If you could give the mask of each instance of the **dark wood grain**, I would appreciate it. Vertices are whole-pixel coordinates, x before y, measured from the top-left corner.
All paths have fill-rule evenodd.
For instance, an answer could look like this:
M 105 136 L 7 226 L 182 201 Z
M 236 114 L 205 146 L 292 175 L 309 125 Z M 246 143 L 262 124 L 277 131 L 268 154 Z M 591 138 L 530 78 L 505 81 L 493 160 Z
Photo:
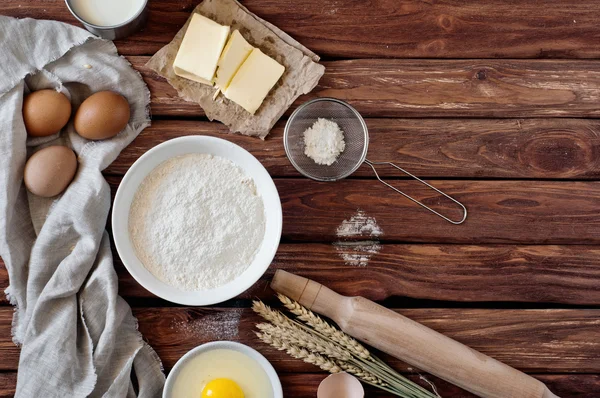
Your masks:
M 581 375 L 562 375 L 534 374 L 533 376 L 547 385 L 551 391 L 563 398 L 589 398 L 594 397 L 596 392 L 600 390 L 600 375 L 591 374 Z M 300 375 L 282 374 L 281 379 L 284 389 L 284 396 L 296 398 L 314 398 L 319 384 L 325 376 L 324 374 L 304 374 Z M 438 392 L 443 398 L 475 398 L 476 396 L 438 378 L 425 374 L 424 376 L 435 385 Z M 392 395 L 366 385 L 365 387 L 365 396 L 369 398 L 392 398 Z M 407 374 L 408 378 L 426 388 L 430 387 L 418 375 L 412 374 Z
M 113 194 L 127 168 L 144 152 L 167 139 L 189 134 L 222 136 L 252 151 L 274 177 L 284 205 L 284 240 L 269 271 L 247 292 L 218 308 L 173 307 L 140 288 L 116 258 L 121 294 L 135 306 L 166 305 L 159 308 L 134 308 L 142 332 L 169 368 L 190 348 L 210 340 L 237 340 L 260 349 L 281 374 L 286 396 L 313 397 L 324 373 L 259 343 L 251 331 L 258 318 L 247 308 L 223 308 L 228 305 L 246 305 L 251 297 L 274 301 L 268 283 L 275 269 L 286 269 L 320 281 L 346 295 L 360 295 L 397 306 L 414 305 L 484 306 L 488 309 L 418 308 L 397 311 L 518 368 L 533 373 L 561 397 L 595 397 L 600 389 L 600 309 L 500 309 L 495 307 L 561 305 L 600 306 L 600 181 L 600 152 L 600 10 L 596 0 L 523 2 L 516 0 L 485 0 L 477 2 L 408 0 L 338 1 L 244 0 L 244 6 L 280 27 L 327 59 L 327 72 L 314 92 L 299 98 L 287 114 L 308 98 L 331 96 L 348 101 L 366 117 L 370 132 L 370 159 L 391 160 L 418 175 L 434 179 L 434 184 L 466 203 L 470 213 L 466 224 L 455 228 L 375 182 L 369 169 L 361 167 L 350 180 L 327 184 L 301 179 L 286 159 L 281 140 L 284 120 L 280 121 L 267 141 L 225 134 L 226 128 L 218 123 L 207 123 L 199 106 L 182 100 L 168 83 L 143 67 L 150 55 L 170 41 L 199 0 L 150 0 L 150 17 L 147 29 L 115 44 L 142 73 L 152 92 L 152 112 L 155 122 L 106 170 Z M 355 266 L 340 256 L 354 254 L 358 244 L 353 241 L 336 247 L 336 228 L 359 209 L 376 218 L 384 233 L 378 248 L 362 266 Z M 0 294 L 0 397 L 13 396 L 19 352 L 10 339 L 10 327 L 13 310 Z M 0 14 L 76 22 L 61 0 L 6 0 L 0 3 Z M 457 216 L 449 203 L 401 177 L 394 169 L 383 169 L 381 175 L 396 179 L 395 185 L 436 208 Z M 472 397 L 458 388 L 431 377 L 443 397 Z M 8 275 L 0 259 L 0 292 L 8 286 Z M 409 366 L 386 356 L 397 369 L 407 373 Z M 367 397 L 385 397 L 389 395 L 367 388 Z M 527 58 L 563 58 L 568 60 L 531 60 Z M 372 240 L 369 235 L 353 239 Z
M 336 230 L 344 220 L 348 220 L 360 209 L 366 212 L 367 216 L 373 217 L 384 232 L 380 239 L 387 242 L 459 243 L 474 244 L 506 243 L 511 244 L 598 244 L 600 240 L 600 215 L 597 210 L 600 199 L 600 182 L 482 181 L 454 181 L 430 180 L 430 183 L 464 203 L 470 212 L 465 224 L 455 226 L 426 211 L 375 180 L 350 179 L 324 183 L 306 179 L 274 179 L 281 198 L 283 210 L 283 241 L 331 242 L 339 240 Z M 458 206 L 431 190 L 414 181 L 401 180 L 391 181 L 393 185 L 454 219 L 459 219 L 462 214 Z M 107 180 L 114 196 L 122 177 L 108 176 Z M 355 239 L 364 239 L 370 236 L 356 236 Z
M 16 384 L 17 380 L 17 376 L 16 372 L 7 372 L 5 373 L 0 373 L 0 398 L 13 398 L 15 394 Z
M 528 372 L 551 373 L 575 372 L 584 373 L 600 372 L 599 310 L 510 310 L 488 309 L 403 309 L 398 311 L 407 316 L 510 365 Z M 253 332 L 254 324 L 261 320 L 248 308 L 179 308 L 134 308 L 133 312 L 138 318 L 140 331 L 157 352 L 168 370 L 187 351 L 202 343 L 215 340 L 230 340 L 239 341 L 257 348 L 274 366 L 279 372 L 312 372 L 316 370 L 313 366 L 294 359 L 259 342 Z M 19 349 L 12 343 L 9 332 L 13 312 L 11 308 L 0 307 L 0 370 L 15 370 L 18 363 Z M 409 367 L 395 359 L 384 356 L 387 361 L 401 371 L 406 372 Z
M 511 118 L 550 117 L 600 117 L 600 61 L 498 60 L 349 60 L 325 62 L 326 72 L 313 92 L 298 99 L 292 109 L 300 103 L 315 97 L 335 97 L 349 102 L 366 117 L 488 117 Z M 166 81 L 144 67 L 148 57 L 129 57 L 132 64 L 141 71 L 152 93 L 152 111 L 155 116 L 199 116 L 203 114 L 198 104 L 183 101 Z
M 377 0 L 366 2 L 351 0 L 326 1 L 306 0 L 301 3 L 291 0 L 247 0 L 243 2 L 251 11 L 273 23 L 321 55 L 331 57 L 361 58 L 365 57 L 442 58 L 600 58 L 600 33 L 597 23 L 600 13 L 595 0 L 581 0 L 569 3 L 568 8 L 561 0 L 545 0 L 533 2 L 524 2 L 516 0 L 488 0 L 469 3 L 459 0 L 429 2 L 416 0 L 398 2 L 394 0 Z M 145 30 L 117 43 L 120 51 L 125 54 L 152 54 L 171 40 L 199 0 L 151 0 L 148 26 Z M 78 24 L 68 11 L 62 0 L 5 0 L 0 3 L 0 14 L 22 17 L 58 20 Z
M 564 398 L 587 398 L 600 389 L 600 375 L 590 374 L 558 375 L 546 374 L 534 374 L 533 376 L 545 383 L 554 392 Z M 285 397 L 302 398 L 315 398 L 319 383 L 326 377 L 326 373 L 310 373 L 306 374 L 279 374 Z M 471 398 L 476 397 L 457 387 L 430 375 L 426 375 L 427 379 L 434 383 L 439 393 L 445 398 Z M 17 376 L 15 372 L 0 373 L 0 398 L 10 398 L 14 396 Z M 364 385 L 366 396 L 370 398 L 389 398 L 393 396 L 378 389 Z M 405 375 L 413 381 L 427 387 L 418 375 L 412 374 Z
M 394 297 L 465 302 L 511 302 L 556 303 L 586 305 L 600 305 L 600 248 L 583 246 L 473 246 L 451 245 L 383 245 L 378 253 L 372 255 L 366 266 L 347 265 L 341 254 L 357 255 L 356 246 L 336 247 L 332 245 L 314 244 L 285 244 L 280 247 L 273 263 L 261 280 L 240 297 L 269 300 L 273 294 L 267 287 L 276 269 L 284 269 L 327 284 L 331 288 L 345 295 L 359 295 L 378 301 Z M 140 287 L 120 265 L 121 292 L 127 296 L 144 297 L 150 294 Z
M 326 244 L 282 244 L 269 270 L 255 285 L 238 297 L 244 299 L 260 298 L 266 300 L 272 299 L 272 291 L 267 288 L 275 269 L 284 269 L 327 284 L 331 288 L 345 295 L 360 295 L 379 302 L 394 297 L 461 302 L 502 302 L 555 303 L 575 305 L 600 305 L 600 248 L 596 246 L 529 246 L 409 245 L 388 244 L 380 246 L 380 253 L 365 253 L 360 251 L 360 244 L 340 247 Z M 120 294 L 128 298 L 148 298 L 156 297 L 139 285 L 126 270 L 115 253 L 115 264 L 120 284 Z M 343 259 L 342 255 L 361 256 L 367 254 L 371 257 L 364 267 Z M 8 286 L 8 277 L 0 259 L 0 292 Z M 8 304 L 3 296 L 0 303 Z
M 331 288 L 345 295 L 360 295 L 379 302 L 394 297 L 461 302 L 502 302 L 555 303 L 575 305 L 600 305 L 600 248 L 593 246 L 527 246 L 403 245 L 391 244 L 381 245 L 379 253 L 368 253 L 370 257 L 365 266 L 358 266 L 353 263 L 347 264 L 342 255 L 365 255 L 360 250 L 360 245 L 342 247 L 325 244 L 282 244 L 269 270 L 255 285 L 238 297 L 244 299 L 260 298 L 266 300 L 272 299 L 272 291 L 267 288 L 275 269 L 284 269 L 327 284 Z M 128 298 L 146 298 L 155 297 L 135 281 L 123 266 L 115 251 L 115 264 L 120 284 L 120 294 Z M 8 276 L 0 259 L 0 291 L 4 291 L 8 285 Z M 2 296 L 0 303 L 7 304 L 6 298 Z
M 0 293 L 0 305 L 5 305 L 9 304 L 8 300 L 6 296 L 6 295 L 2 293 L 5 291 L 9 284 L 8 276 L 8 272 L 4 263 L 4 262 L 0 256 Z
M 551 119 L 393 119 L 367 119 L 370 139 L 369 146 L 369 156 L 372 160 L 393 161 L 402 167 L 420 176 L 435 177 L 541 179 L 600 179 L 600 121 L 592 119 Z M 265 142 L 255 138 L 228 133 L 228 129 L 220 123 L 174 120 L 157 120 L 134 140 L 108 168 L 106 174 L 123 175 L 137 158 L 153 147 L 167 140 L 186 135 L 207 135 L 223 138 L 242 146 L 256 156 L 273 177 L 300 176 L 286 157 L 282 141 L 284 121 L 278 123 Z M 381 175 L 397 177 L 405 175 L 393 168 L 383 168 Z M 373 177 L 372 170 L 360 167 L 353 176 Z

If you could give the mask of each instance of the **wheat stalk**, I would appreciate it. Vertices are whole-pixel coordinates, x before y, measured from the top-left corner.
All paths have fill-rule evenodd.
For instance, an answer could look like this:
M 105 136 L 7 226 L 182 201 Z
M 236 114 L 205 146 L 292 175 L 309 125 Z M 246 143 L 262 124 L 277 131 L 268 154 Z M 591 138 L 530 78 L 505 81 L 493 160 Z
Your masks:
M 258 329 L 277 338 L 286 340 L 293 344 L 303 347 L 311 351 L 342 361 L 352 361 L 352 356 L 337 345 L 321 338 L 299 329 L 292 330 L 279 327 L 275 325 L 263 323 L 256 325 Z
M 393 390 L 390 386 L 371 374 L 362 370 L 359 368 L 340 361 L 335 361 L 320 355 L 312 353 L 307 350 L 275 337 L 266 333 L 256 333 L 257 337 L 263 342 L 272 346 L 280 351 L 284 351 L 289 355 L 310 364 L 315 365 L 324 370 L 331 373 L 338 373 L 345 371 L 363 379 L 366 383 L 382 389 L 391 393 L 397 395 L 397 391 Z
M 373 360 L 373 358 L 368 350 L 356 340 L 331 325 L 320 317 L 297 302 L 290 299 L 286 296 L 279 293 L 277 296 L 284 306 L 301 320 L 322 334 L 335 340 L 339 344 L 343 346 L 355 355 L 361 358 L 369 360 Z
M 318 333 L 333 340 L 336 343 L 344 347 L 357 357 L 370 362 L 381 371 L 387 373 L 391 378 L 400 379 L 407 384 L 411 388 L 421 391 L 426 391 L 421 387 L 413 383 L 392 369 L 380 359 L 372 354 L 361 344 L 355 339 L 335 327 L 324 320 L 316 314 L 299 303 L 278 292 L 277 297 L 286 308 Z M 280 313 L 284 317 L 286 316 Z
M 285 351 L 286 353 L 294 358 L 302 360 L 307 363 L 315 365 L 326 371 L 333 373 L 338 373 L 343 371 L 334 361 L 317 354 L 312 353 L 305 349 L 289 343 L 266 333 L 256 333 L 257 337 L 265 343 L 270 345 L 280 351 Z
M 378 358 L 370 354 L 368 350 L 354 339 L 325 321 L 308 309 L 283 295 L 278 297 L 287 308 L 306 324 L 291 319 L 279 311 L 273 309 L 258 300 L 253 303 L 253 310 L 271 323 L 256 324 L 261 333 L 256 334 L 263 341 L 281 351 L 285 351 L 291 356 L 320 367 L 321 369 L 334 373 L 345 371 L 358 377 L 367 383 L 399 396 L 407 398 L 425 398 L 440 397 L 437 393 L 433 394 L 399 374 Z
M 260 315 L 261 317 L 270 322 L 277 325 L 281 325 L 292 326 L 293 321 L 279 311 L 273 309 L 266 305 L 260 300 L 254 300 L 252 307 L 253 311 Z
M 389 385 L 379 378 L 370 372 L 366 371 L 363 369 L 345 362 L 337 362 L 338 366 L 345 371 L 354 375 L 366 381 L 379 386 L 389 387 Z
M 331 358 L 341 368 L 345 371 L 363 379 L 378 385 L 387 386 L 385 382 L 371 373 L 353 364 L 354 360 L 351 354 L 345 351 L 339 346 L 334 343 L 311 334 L 299 329 L 293 330 L 266 323 L 256 324 L 256 326 L 263 334 L 268 335 L 275 339 L 322 355 Z

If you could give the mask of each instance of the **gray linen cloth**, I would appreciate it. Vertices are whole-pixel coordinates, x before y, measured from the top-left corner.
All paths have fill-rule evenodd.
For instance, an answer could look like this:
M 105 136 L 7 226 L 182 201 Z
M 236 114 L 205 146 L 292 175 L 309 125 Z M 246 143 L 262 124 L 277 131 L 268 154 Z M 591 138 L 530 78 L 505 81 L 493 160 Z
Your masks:
M 54 21 L 20 20 L 0 16 L 0 254 L 8 270 L 10 285 L 6 291 L 8 299 L 16 306 L 13 322 L 13 339 L 21 346 L 16 397 L 159 397 L 165 382 L 159 358 L 137 332 L 137 322 L 125 301 L 119 297 L 109 241 L 105 228 L 111 202 L 110 189 L 101 173 L 150 122 L 148 112 L 149 92 L 141 77 L 117 51 L 112 42 L 97 39 L 82 29 Z M 127 127 L 113 139 L 91 142 L 75 134 L 71 121 L 60 133 L 50 137 L 31 138 L 27 136 L 22 117 L 23 95 L 44 88 L 60 90 L 70 98 L 74 109 L 91 93 L 103 90 L 117 91 L 126 97 L 131 106 L 131 118 Z M 24 164 L 29 155 L 46 146 L 56 144 L 71 146 L 78 156 L 78 171 L 72 183 L 62 195 L 47 199 L 27 193 L 23 183 Z

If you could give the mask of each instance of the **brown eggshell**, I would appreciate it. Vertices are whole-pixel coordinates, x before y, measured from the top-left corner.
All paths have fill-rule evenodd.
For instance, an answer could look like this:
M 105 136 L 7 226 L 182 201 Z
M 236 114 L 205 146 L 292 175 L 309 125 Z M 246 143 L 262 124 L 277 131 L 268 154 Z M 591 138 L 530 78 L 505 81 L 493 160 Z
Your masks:
M 317 398 L 364 398 L 364 390 L 359 380 L 355 377 L 347 373 L 335 373 L 337 374 L 332 374 L 325 378 L 320 384 L 317 391 Z
M 31 156 L 25 165 L 24 176 L 24 182 L 28 190 L 33 194 L 44 197 L 52 197 L 57 195 L 64 191 L 70 183 L 75 175 L 77 168 L 77 159 L 75 153 L 69 148 L 65 146 L 49 146 L 38 151 Z
M 51 89 L 46 89 L 33 92 L 26 96 L 23 102 L 23 117 L 26 129 L 30 136 L 39 137 L 48 136 L 59 132 L 67 123 L 71 114 L 71 104 L 68 98 L 63 94 Z
M 87 98 L 80 106 L 76 113 L 74 120 L 74 127 L 78 134 L 85 138 L 92 140 L 100 140 L 113 137 L 125 128 L 130 118 L 130 108 L 126 99 L 118 93 L 110 91 L 102 91 L 94 94 Z

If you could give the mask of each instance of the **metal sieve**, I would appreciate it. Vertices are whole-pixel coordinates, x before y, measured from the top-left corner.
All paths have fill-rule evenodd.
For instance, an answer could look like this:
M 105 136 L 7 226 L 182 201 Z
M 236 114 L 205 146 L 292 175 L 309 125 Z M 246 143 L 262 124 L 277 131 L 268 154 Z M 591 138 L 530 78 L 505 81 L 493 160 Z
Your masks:
M 457 225 L 463 223 L 467 216 L 467 209 L 463 204 L 426 182 L 391 162 L 372 162 L 366 158 L 369 143 L 368 128 L 362 116 L 350 105 L 340 100 L 332 98 L 319 98 L 307 102 L 294 111 L 286 123 L 283 140 L 286 153 L 293 166 L 303 175 L 317 181 L 334 181 L 342 179 L 350 175 L 364 163 L 371 167 L 377 179 L 383 184 L 417 204 L 449 222 Z M 390 165 L 442 195 L 460 206 L 464 212 L 461 220 L 456 221 L 447 217 L 389 184 L 380 177 L 376 169 L 375 165 Z M 324 118 L 336 122 L 344 133 L 345 149 L 331 166 L 317 164 L 310 158 L 304 154 L 304 131 L 313 125 L 318 118 Z

